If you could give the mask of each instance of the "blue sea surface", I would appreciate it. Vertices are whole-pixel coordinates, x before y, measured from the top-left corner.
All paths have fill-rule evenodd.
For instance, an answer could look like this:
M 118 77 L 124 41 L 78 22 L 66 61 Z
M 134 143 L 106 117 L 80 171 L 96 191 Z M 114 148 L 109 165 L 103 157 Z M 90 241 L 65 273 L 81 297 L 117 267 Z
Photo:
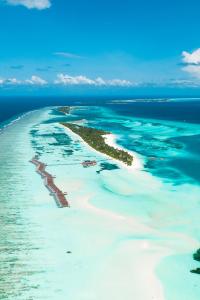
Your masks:
M 69 98 L 61 97 L 55 98 L 57 97 L 0 97 L 0 122 L 7 120 L 17 114 L 47 106 L 66 105 L 95 106 L 103 106 L 108 107 L 119 114 L 126 116 L 131 116 L 145 118 L 150 118 L 166 120 L 182 121 L 183 122 L 200 123 L 199 110 L 200 112 L 200 99 L 190 99 L 180 98 L 163 101 L 159 101 L 158 99 L 141 99 L 119 100 L 115 100 L 115 98 L 104 98 L 100 97 L 92 98 L 87 97 L 81 98 L 74 97 Z
M 122 100 L 104 99 L 100 98 L 94 99 L 68 99 L 62 98 L 58 99 L 52 98 L 6 98 L 1 100 L 0 121 L 4 125 L 15 119 L 15 115 L 20 115 L 27 111 L 37 109 L 44 106 L 57 105 L 79 105 L 76 113 L 69 116 L 67 120 L 72 121 L 82 119 L 86 119 L 89 125 L 98 128 L 104 129 L 116 134 L 118 143 L 128 149 L 137 152 L 143 156 L 145 170 L 160 178 L 165 182 L 175 185 L 180 185 L 184 183 L 189 183 L 200 184 L 200 158 L 199 154 L 200 150 L 200 99 L 175 99 L 166 101 L 142 99 Z M 65 121 L 65 117 L 54 111 L 49 122 Z
M 78 118 L 84 118 L 88 120 L 90 125 L 113 132 L 118 136 L 118 143 L 126 148 L 137 152 L 143 155 L 146 159 L 145 166 L 146 170 L 151 171 L 154 175 L 159 176 L 166 180 L 170 180 L 175 184 L 183 183 L 184 180 L 189 182 L 193 180 L 200 182 L 200 158 L 199 154 L 200 148 L 200 101 L 177 101 L 166 102 L 143 102 L 139 101 L 130 103 L 118 104 L 105 104 L 100 110 L 99 108 L 90 110 L 81 109 L 76 112 L 76 117 L 72 117 L 71 120 L 75 120 Z
M 189 272 L 199 264 L 193 260 L 192 255 L 200 244 L 200 232 L 199 219 L 200 203 L 199 199 L 200 191 L 200 100 L 192 99 L 174 99 L 170 100 L 136 99 L 121 100 L 109 99 L 10 98 L 1 99 L 0 120 L 1 127 L 7 126 L 26 112 L 39 109 L 7 128 L 0 137 L 1 169 L 5 171 L 0 173 L 1 210 L 0 215 L 0 247 L 7 250 L 0 252 L 1 267 L 4 275 L 0 281 L 0 298 L 21 300 L 32 299 L 65 299 L 67 294 L 69 300 L 88 299 L 88 290 L 94 293 L 90 279 L 97 278 L 98 285 L 103 276 L 98 277 L 98 270 L 113 258 L 115 267 L 119 257 L 122 262 L 125 258 L 118 249 L 126 249 L 127 242 L 131 246 L 145 245 L 137 255 L 144 253 L 150 260 L 154 253 L 167 253 L 157 266 L 155 272 L 163 286 L 166 300 L 198 300 L 199 291 L 198 276 Z M 78 121 L 85 125 L 105 130 L 115 134 L 118 144 L 131 151 L 137 153 L 143 164 L 142 170 L 131 172 L 90 149 L 64 130 L 58 122 Z M 51 198 L 43 185 L 42 181 L 28 162 L 34 154 L 38 155 L 41 161 L 47 164 L 48 170 L 68 192 L 72 207 L 67 213 L 56 210 Z M 104 213 L 96 224 L 95 209 L 111 214 L 111 221 L 101 222 Z M 64 115 L 55 110 L 55 105 L 69 105 L 74 106 L 69 115 Z M 118 298 L 109 297 L 110 287 L 107 292 L 99 292 L 97 299 L 120 299 L 123 290 L 115 291 Z M 94 215 L 89 211 L 83 212 L 80 203 L 89 196 L 89 206 L 94 207 Z M 99 163 L 93 168 L 83 168 L 81 162 L 85 159 L 95 159 Z M 141 221 L 142 226 L 138 229 L 128 223 L 131 217 Z M 67 247 L 73 248 L 70 260 L 66 253 Z M 134 299 L 127 293 L 127 300 Z M 77 200 L 80 206 L 73 208 Z M 149 229 L 141 233 L 143 226 Z M 65 277 L 70 284 L 66 286 Z M 32 259 L 26 259 L 27 253 Z M 83 289 L 85 294 L 79 294 Z M 96 243 L 91 246 L 93 239 Z M 13 287 L 10 291 L 9 284 Z

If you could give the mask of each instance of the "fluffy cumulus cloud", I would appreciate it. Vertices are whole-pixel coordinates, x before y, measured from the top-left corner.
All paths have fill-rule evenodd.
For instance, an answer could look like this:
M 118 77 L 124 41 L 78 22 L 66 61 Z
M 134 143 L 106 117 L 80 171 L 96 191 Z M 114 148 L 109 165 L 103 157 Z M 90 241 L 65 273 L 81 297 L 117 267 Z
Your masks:
M 21 85 L 22 86 L 40 86 L 40 87 L 48 85 L 67 86 L 78 86 L 76 85 L 84 86 L 109 87 L 131 87 L 137 85 L 127 80 L 121 79 L 116 79 L 106 80 L 100 77 L 95 78 L 97 79 L 92 79 L 87 77 L 83 75 L 76 76 L 72 76 L 60 73 L 61 74 L 57 74 L 57 76 L 55 80 L 49 82 L 44 79 L 40 77 L 35 75 L 31 76 L 31 78 L 24 79 L 10 78 L 0 78 L 0 85 L 2 86 L 6 86 L 10 85 L 17 86 Z
M 133 85 L 130 81 L 126 80 L 117 79 L 107 80 L 102 79 L 104 78 L 99 77 L 95 79 L 91 79 L 87 77 L 82 75 L 76 76 L 70 76 L 66 74 L 62 74 L 62 73 L 57 75 L 57 79 L 53 82 L 56 84 L 69 85 L 84 85 L 103 86 L 115 86 L 128 87 Z
M 182 54 L 182 60 L 185 65 L 183 65 L 185 66 L 181 69 L 186 72 L 191 76 L 197 79 L 200 79 L 200 48 L 198 48 L 198 49 L 190 53 L 186 51 L 183 51 Z
M 17 5 L 21 5 L 29 9 L 36 9 L 41 10 L 49 8 L 51 5 L 51 4 L 50 0 L 6 0 L 6 3 L 10 5 L 17 6 Z
M 11 85 L 18 85 L 22 84 L 22 81 L 19 80 L 15 78 L 9 78 L 4 80 L 4 84 Z
M 186 51 L 183 51 L 182 54 L 183 62 L 187 64 L 192 64 L 196 65 L 200 64 L 200 48 L 198 48 L 198 49 L 190 53 Z
M 106 81 L 106 84 L 112 86 L 124 86 L 124 87 L 133 85 L 130 81 L 118 79 L 114 79 Z
M 42 86 L 47 84 L 47 81 L 43 79 L 40 77 L 34 75 L 30 78 L 32 79 L 26 79 L 24 82 L 31 85 L 38 85 Z
M 19 85 L 23 82 L 15 78 L 9 78 L 3 79 L 5 78 L 0 78 L 0 85 Z
M 184 67 L 183 66 L 183 71 L 187 72 L 188 74 L 195 78 L 200 79 L 200 65 L 188 65 Z
M 20 80 L 16 78 L 5 78 L 7 79 L 0 78 L 0 83 L 1 87 L 3 84 L 3 86 L 10 85 L 30 85 L 43 86 L 49 83 L 45 80 L 37 76 L 33 75 L 30 79 Z

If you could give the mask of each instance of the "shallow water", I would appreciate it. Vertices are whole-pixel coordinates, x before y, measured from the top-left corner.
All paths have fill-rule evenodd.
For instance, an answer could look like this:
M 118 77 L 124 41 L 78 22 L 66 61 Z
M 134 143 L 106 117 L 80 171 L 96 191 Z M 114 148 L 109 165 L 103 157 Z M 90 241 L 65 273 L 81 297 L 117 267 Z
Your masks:
M 11 126 L 7 127 L 0 136 L 0 155 L 1 159 L 0 186 L 1 214 L 0 249 L 1 272 L 0 281 L 0 299 L 50 299 L 89 300 L 112 299 L 119 300 L 139 299 L 196 300 L 199 293 L 198 276 L 190 273 L 191 268 L 198 267 L 192 258 L 192 254 L 199 246 L 200 232 L 199 227 L 200 191 L 198 166 L 200 166 L 199 149 L 200 124 L 194 123 L 138 117 L 105 107 L 80 107 L 73 110 L 71 115 L 65 117 L 53 109 L 42 109 L 26 115 Z M 138 152 L 145 168 L 140 171 L 129 172 L 125 169 L 119 168 L 116 163 L 91 150 L 58 124 L 60 121 L 81 120 L 87 125 L 108 130 L 116 134 L 118 143 L 130 150 Z M 36 152 L 42 162 L 47 163 L 47 171 L 56 176 L 55 182 L 64 191 L 68 192 L 68 198 L 71 209 L 58 209 L 53 199 L 44 186 L 43 182 L 29 161 Z M 82 160 L 87 159 L 97 159 L 98 166 L 85 169 L 81 166 Z M 146 291 L 139 286 L 146 286 Z

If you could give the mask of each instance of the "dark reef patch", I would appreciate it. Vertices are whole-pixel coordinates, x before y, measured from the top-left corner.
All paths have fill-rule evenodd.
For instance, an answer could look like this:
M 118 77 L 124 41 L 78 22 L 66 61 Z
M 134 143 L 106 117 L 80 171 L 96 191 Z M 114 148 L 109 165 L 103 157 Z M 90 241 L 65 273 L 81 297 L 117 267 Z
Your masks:
M 100 168 L 101 166 L 100 170 L 96 171 L 96 173 L 100 174 L 101 172 L 105 170 L 110 170 L 108 171 L 119 169 L 119 168 L 116 164 L 106 163 L 100 163 Z
M 69 156 L 73 155 L 74 151 L 69 149 L 70 150 L 64 149 L 63 152 L 63 156 Z

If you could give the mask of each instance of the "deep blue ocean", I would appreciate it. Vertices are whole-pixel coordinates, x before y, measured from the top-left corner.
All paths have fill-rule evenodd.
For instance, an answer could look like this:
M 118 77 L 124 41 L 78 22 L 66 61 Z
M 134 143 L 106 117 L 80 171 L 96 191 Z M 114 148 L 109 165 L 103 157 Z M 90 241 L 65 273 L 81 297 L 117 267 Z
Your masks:
M 85 110 L 83 114 L 77 116 L 84 119 L 87 115 L 87 119 L 92 121 L 91 125 L 112 131 L 120 137 L 118 142 L 129 149 L 137 152 L 147 158 L 145 165 L 146 169 L 158 176 L 167 180 L 173 180 L 175 185 L 183 181 L 183 175 L 185 175 L 187 181 L 194 180 L 200 183 L 200 160 L 199 156 L 200 148 L 200 136 L 198 128 L 200 123 L 200 99 L 182 99 L 180 98 L 168 100 L 150 99 L 140 99 L 118 100 L 110 98 L 58 98 L 42 97 L 32 98 L 18 98 L 0 98 L 0 122 L 5 124 L 17 115 L 32 110 L 46 106 L 59 105 L 92 106 L 97 107 L 102 106 L 110 111 L 110 117 L 105 115 L 105 113 L 100 114 L 99 110 L 88 110 L 88 116 Z M 128 122 L 131 119 L 136 122 L 134 126 L 127 125 L 119 126 L 119 118 Z M 136 126 L 138 121 L 141 126 Z M 114 118 L 117 118 L 115 123 Z
M 155 101 L 156 99 L 149 100 L 145 99 L 138 99 L 132 100 L 135 102 L 127 102 L 127 100 L 119 100 L 119 101 L 112 98 L 81 98 L 68 98 L 60 97 L 62 98 L 50 97 L 14 97 L 10 98 L 4 97 L 6 98 L 0 98 L 0 123 L 7 120 L 15 115 L 31 110 L 39 108 L 46 106 L 57 105 L 71 105 L 104 106 L 108 107 L 112 109 L 119 114 L 129 116 L 160 119 L 194 123 L 200 123 L 200 99 L 182 99 L 180 98 L 167 101 Z

